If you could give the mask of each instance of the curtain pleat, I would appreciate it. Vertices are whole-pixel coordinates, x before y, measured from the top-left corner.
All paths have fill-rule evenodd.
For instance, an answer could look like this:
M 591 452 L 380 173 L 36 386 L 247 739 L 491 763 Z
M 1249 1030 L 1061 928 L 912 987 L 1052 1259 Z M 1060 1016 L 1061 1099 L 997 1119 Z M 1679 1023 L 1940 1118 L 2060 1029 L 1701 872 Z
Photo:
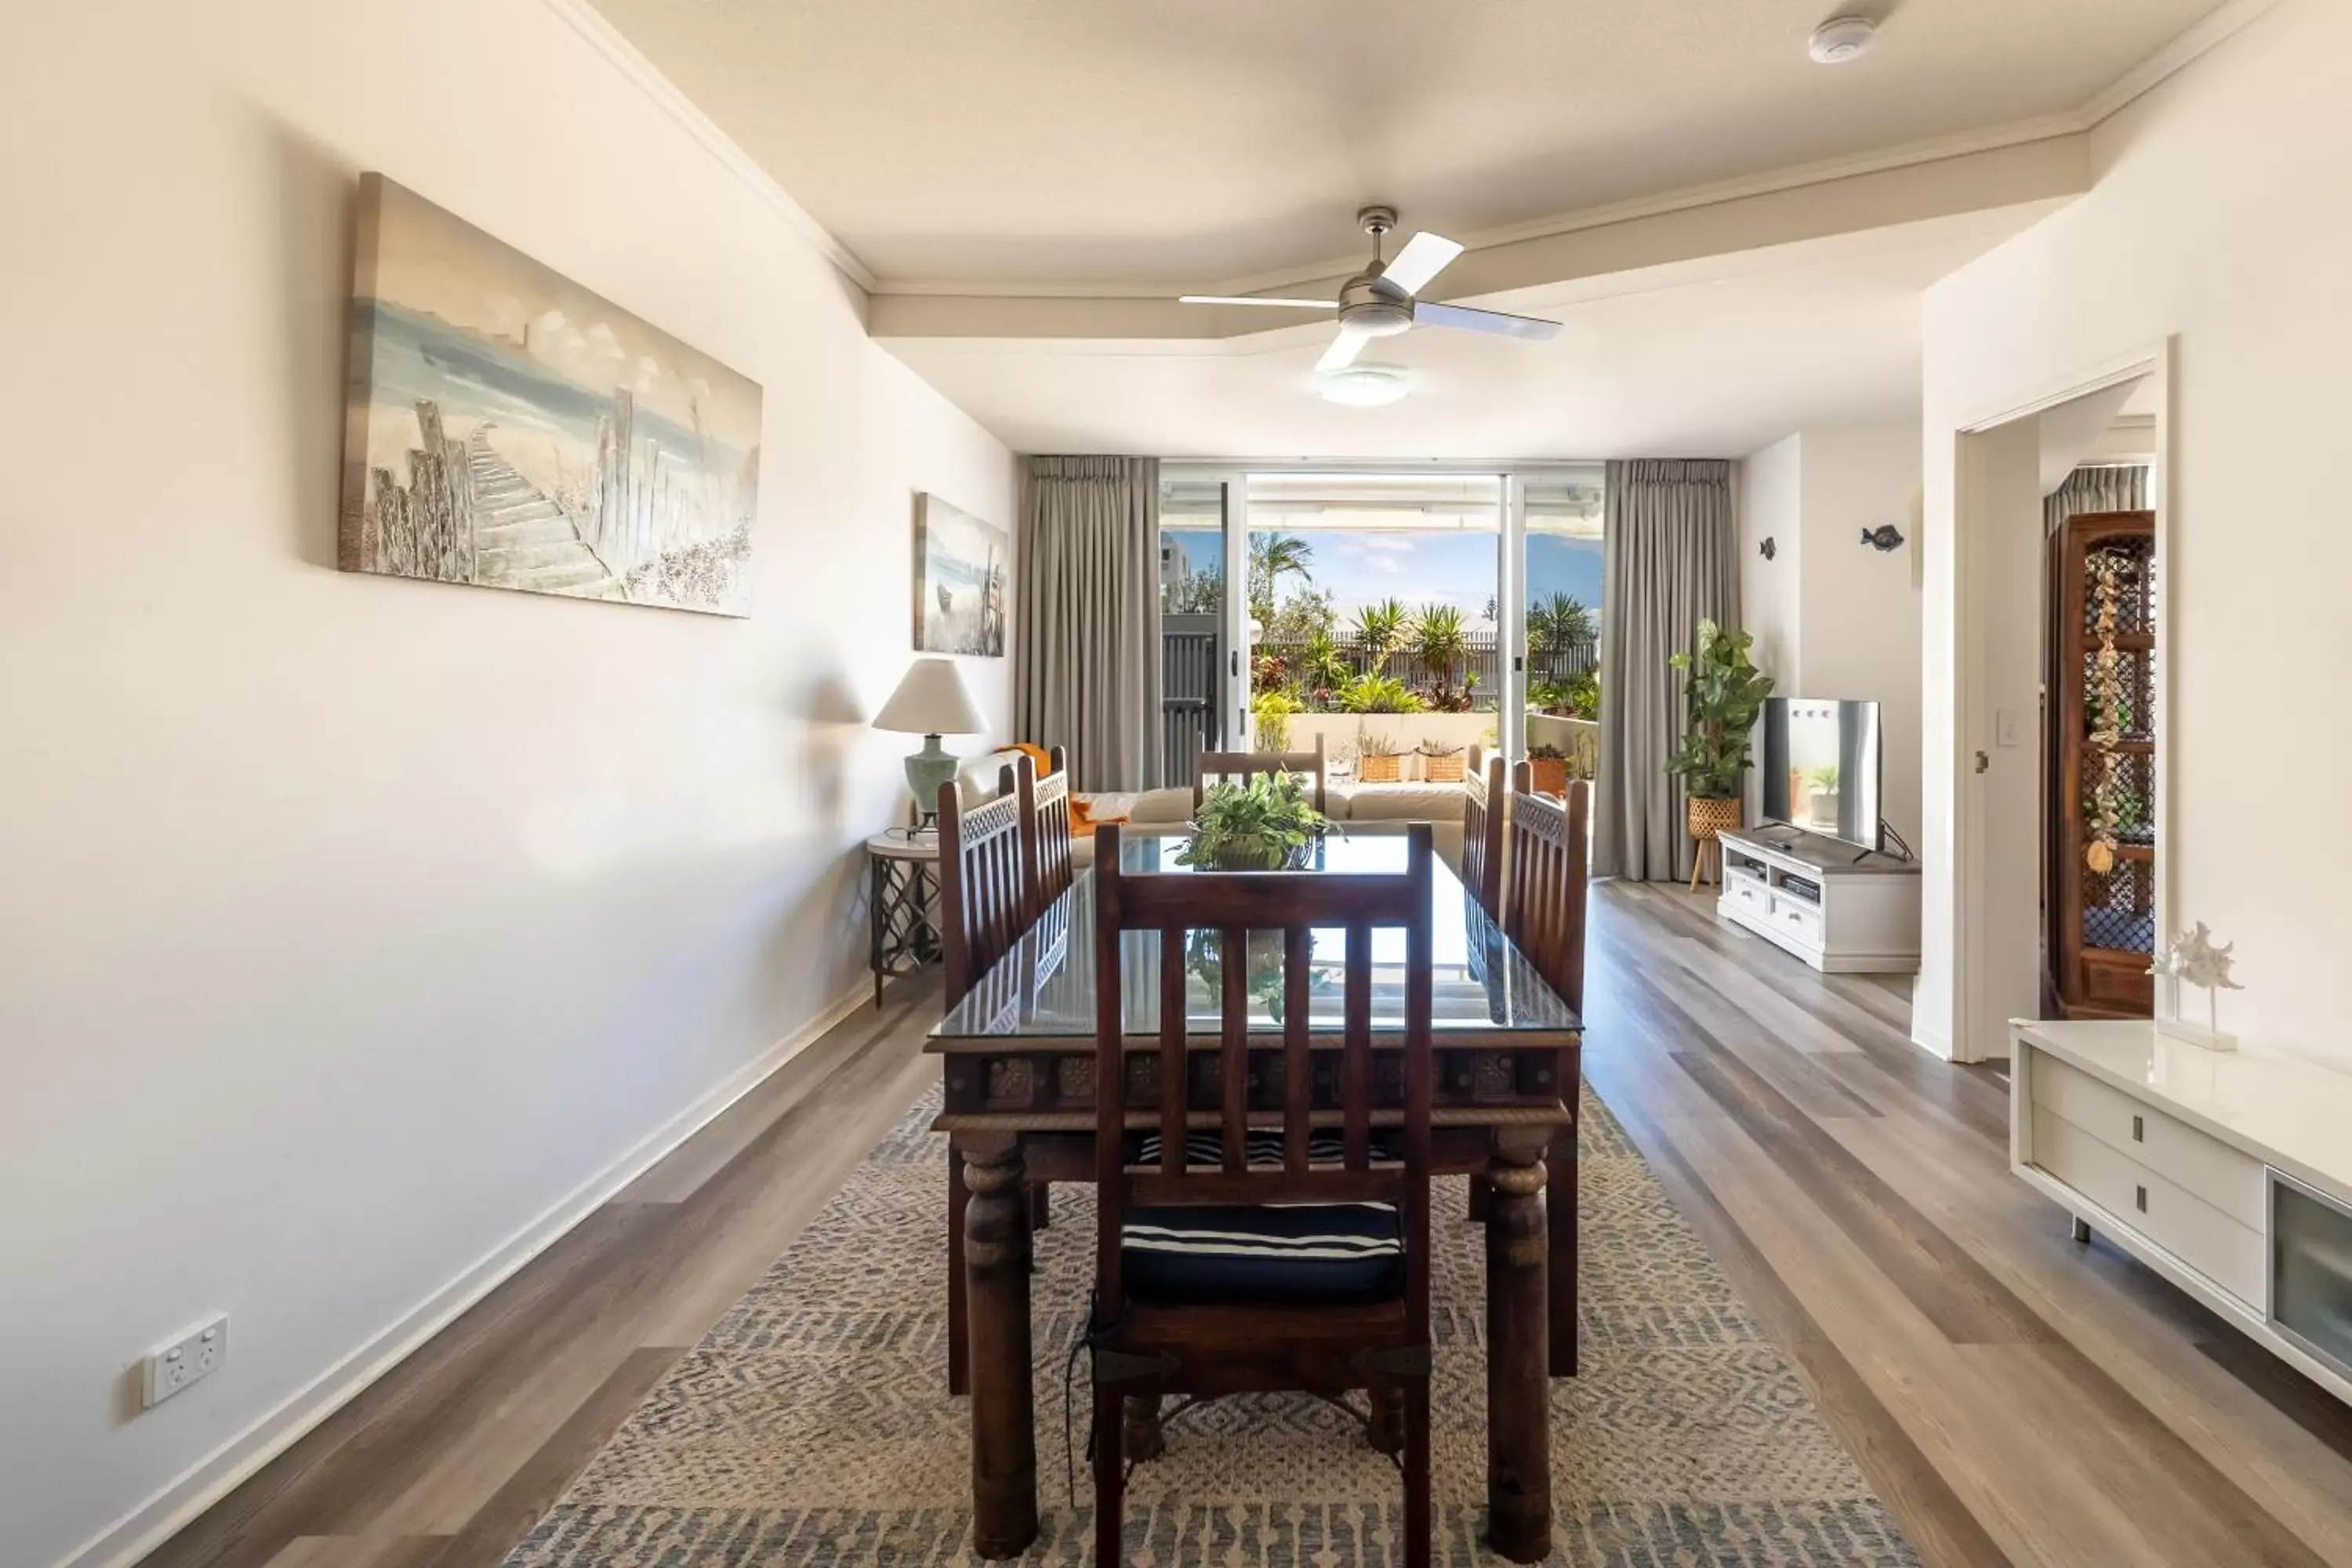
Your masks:
M 2045 499 L 2045 532 L 2055 533 L 2072 515 L 2148 510 L 2149 468 L 2145 466 L 2095 466 L 2076 468 L 2058 489 Z
M 1693 650 L 1701 618 L 1736 627 L 1738 616 L 1737 533 L 1728 461 L 1632 460 L 1607 465 L 1601 652 L 1603 688 L 1593 874 L 1644 879 L 1680 879 L 1690 868 L 1684 790 L 1664 769 L 1684 730 L 1685 679 L 1666 664 L 1673 653 Z
M 1016 732 L 1031 743 L 1066 746 L 1075 789 L 1090 792 L 1141 790 L 1161 784 L 1158 600 L 1159 459 L 1148 458 L 1037 457 L 1028 459 L 1024 504 L 1014 679 Z

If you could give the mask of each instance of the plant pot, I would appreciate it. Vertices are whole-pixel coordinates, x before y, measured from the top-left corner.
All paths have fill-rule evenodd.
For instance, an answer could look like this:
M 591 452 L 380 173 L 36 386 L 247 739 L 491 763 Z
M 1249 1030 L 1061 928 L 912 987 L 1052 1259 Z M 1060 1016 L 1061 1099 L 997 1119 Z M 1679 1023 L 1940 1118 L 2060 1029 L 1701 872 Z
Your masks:
M 1359 781 L 1365 784 L 1399 783 L 1402 777 L 1402 758 L 1395 755 L 1383 756 L 1361 755 L 1357 762 Z
M 1568 761 L 1564 758 L 1529 758 L 1528 763 L 1531 776 L 1530 786 L 1535 793 L 1565 798 L 1568 781 Z
M 1231 850 L 1216 855 L 1212 861 L 1213 868 L 1223 871 L 1258 871 L 1302 869 L 1312 864 L 1316 851 L 1315 845 L 1297 846 L 1283 853 L 1255 855 Z
M 1686 802 L 1688 829 L 1693 840 L 1703 843 L 1714 840 L 1721 831 L 1737 830 L 1743 823 L 1743 803 L 1738 798 L 1716 799 L 1691 797 Z
M 1425 782 L 1439 784 L 1462 782 L 1465 775 L 1465 759 L 1464 754 L 1458 752 L 1448 755 L 1433 755 L 1423 753 L 1422 757 L 1423 776 Z

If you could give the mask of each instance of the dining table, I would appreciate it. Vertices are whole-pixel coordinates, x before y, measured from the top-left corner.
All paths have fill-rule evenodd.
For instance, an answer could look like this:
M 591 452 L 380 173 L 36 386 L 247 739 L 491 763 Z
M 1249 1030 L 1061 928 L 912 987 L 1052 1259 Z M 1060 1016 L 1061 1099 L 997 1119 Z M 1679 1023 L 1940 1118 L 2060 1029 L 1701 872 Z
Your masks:
M 1515 1562 L 1540 1561 L 1550 1550 L 1549 1376 L 1573 1374 L 1576 1351 L 1576 1129 L 1581 1022 L 1440 857 L 1433 868 L 1432 1173 L 1474 1176 L 1472 1215 L 1486 1225 L 1486 1334 L 1490 1544 Z M 962 1234 L 975 1546 L 988 1558 L 1017 1556 L 1037 1535 L 1030 1302 L 1030 1190 L 1038 1184 L 1090 1184 L 1095 1174 L 1097 925 L 1092 872 L 1084 870 L 933 1029 L 925 1048 L 943 1060 L 944 1108 L 932 1125 L 951 1142 L 949 1224 Z M 1129 1126 L 1141 1132 L 1158 1126 L 1161 934 L 1136 930 L 1120 938 Z M 1221 950 L 1213 932 L 1189 932 L 1185 987 L 1191 1105 L 1206 1114 L 1220 1105 Z M 1282 937 L 1266 931 L 1245 942 L 1251 1013 L 1251 1104 L 1281 1108 Z M 1373 931 L 1372 1053 L 1376 1103 L 1402 1104 L 1405 932 Z M 1336 928 L 1310 938 L 1309 1024 L 1318 1106 L 1336 1105 L 1345 932 Z M 1358 831 L 1324 837 L 1293 874 L 1402 872 L 1408 851 L 1401 823 L 1396 832 Z M 1181 872 L 1182 831 L 1120 835 L 1124 873 Z

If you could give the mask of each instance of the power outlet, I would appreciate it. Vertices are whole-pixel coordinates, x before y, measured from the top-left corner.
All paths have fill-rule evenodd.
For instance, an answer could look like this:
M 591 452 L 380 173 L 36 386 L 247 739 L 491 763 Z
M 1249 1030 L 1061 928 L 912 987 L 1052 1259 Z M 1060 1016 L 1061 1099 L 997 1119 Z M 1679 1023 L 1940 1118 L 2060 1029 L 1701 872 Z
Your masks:
M 228 1348 L 228 1318 L 223 1313 L 151 1352 L 143 1360 L 142 1406 L 152 1407 L 214 1372 L 225 1362 Z

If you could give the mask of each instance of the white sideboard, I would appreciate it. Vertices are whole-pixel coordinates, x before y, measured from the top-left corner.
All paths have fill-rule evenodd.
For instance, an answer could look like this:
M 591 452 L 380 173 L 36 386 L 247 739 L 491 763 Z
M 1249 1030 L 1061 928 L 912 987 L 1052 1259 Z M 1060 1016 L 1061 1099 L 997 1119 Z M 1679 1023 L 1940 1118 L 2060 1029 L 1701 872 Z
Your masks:
M 1825 972 L 1909 973 L 1918 968 L 1921 884 L 1918 864 L 1795 829 L 1759 829 L 1722 833 L 1723 871 L 1718 913 Z
M 2352 1079 L 2296 1058 L 2250 1048 L 2220 1054 L 2160 1034 L 2147 1021 L 2043 1022 L 2012 1020 L 2012 1171 L 2069 1210 L 2078 1240 L 2095 1229 L 2338 1396 L 2352 1402 Z

